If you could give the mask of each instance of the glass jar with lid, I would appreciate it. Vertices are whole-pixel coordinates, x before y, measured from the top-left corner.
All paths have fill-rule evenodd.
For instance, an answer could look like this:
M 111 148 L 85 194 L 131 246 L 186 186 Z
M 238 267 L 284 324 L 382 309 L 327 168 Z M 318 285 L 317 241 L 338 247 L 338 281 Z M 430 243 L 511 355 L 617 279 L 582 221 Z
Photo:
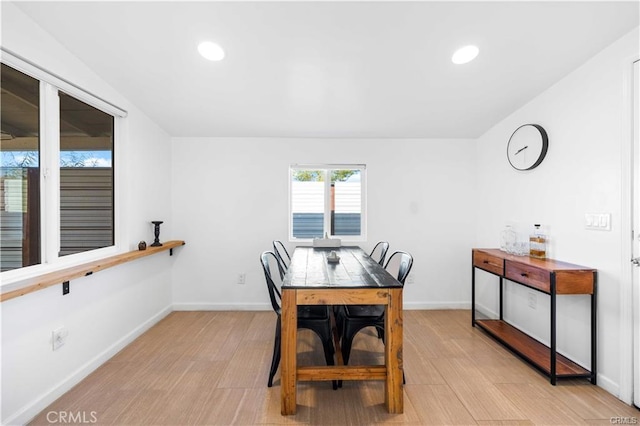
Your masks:
M 536 258 L 545 259 L 546 257 L 547 236 L 543 232 L 541 228 L 540 224 L 535 224 L 534 229 L 529 239 L 529 255 Z

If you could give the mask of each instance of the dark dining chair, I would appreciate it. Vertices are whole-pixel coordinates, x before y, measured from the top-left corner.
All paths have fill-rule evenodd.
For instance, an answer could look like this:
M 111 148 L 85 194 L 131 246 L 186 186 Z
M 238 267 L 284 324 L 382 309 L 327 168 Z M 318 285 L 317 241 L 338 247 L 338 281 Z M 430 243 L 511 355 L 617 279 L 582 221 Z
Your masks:
M 278 267 L 281 278 L 281 280 L 288 269 L 290 264 L 291 260 L 290 256 L 283 243 L 278 240 L 274 240 L 272 244 L 273 246 L 273 250 L 278 260 Z
M 331 324 L 329 312 L 329 307 L 324 305 L 298 305 L 297 316 L 297 328 L 302 329 L 309 329 L 316 333 L 321 340 L 327 365 L 334 365 L 334 356 L 335 350 L 333 346 Z M 266 251 L 261 254 L 260 259 L 264 274 L 272 307 L 277 316 L 274 342 L 274 346 L 268 382 L 268 387 L 272 387 L 274 377 L 279 365 L 281 354 L 281 290 L 274 280 L 274 276 L 271 272 L 271 268 L 274 263 L 280 268 L 279 260 L 277 256 L 274 252 Z M 333 390 L 337 389 L 337 381 L 333 381 Z
M 378 261 L 379 265 L 384 265 L 384 263 L 388 249 L 389 249 L 389 243 L 385 241 L 379 241 L 375 246 L 370 254 L 370 257 Z
M 385 320 L 384 316 L 385 310 L 383 305 L 345 305 L 339 307 L 336 320 L 338 330 L 341 336 L 341 345 L 344 364 L 348 364 L 353 340 L 356 334 L 364 328 L 372 326 L 376 328 L 379 337 L 384 340 L 384 324 Z M 412 267 L 413 261 L 413 257 L 409 253 L 401 251 L 395 251 L 389 258 L 385 266 L 388 271 L 397 269 L 397 279 L 403 286 Z

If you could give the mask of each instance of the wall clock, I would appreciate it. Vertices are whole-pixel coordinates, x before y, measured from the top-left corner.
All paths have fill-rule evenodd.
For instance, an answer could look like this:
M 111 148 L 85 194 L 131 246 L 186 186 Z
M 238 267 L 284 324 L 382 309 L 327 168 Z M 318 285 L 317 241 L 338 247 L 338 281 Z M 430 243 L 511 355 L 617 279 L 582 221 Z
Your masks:
M 524 124 L 516 129 L 511 136 L 507 145 L 507 158 L 511 166 L 517 170 L 525 171 L 534 169 L 541 164 L 545 157 L 548 149 L 548 135 L 542 126 L 535 124 Z

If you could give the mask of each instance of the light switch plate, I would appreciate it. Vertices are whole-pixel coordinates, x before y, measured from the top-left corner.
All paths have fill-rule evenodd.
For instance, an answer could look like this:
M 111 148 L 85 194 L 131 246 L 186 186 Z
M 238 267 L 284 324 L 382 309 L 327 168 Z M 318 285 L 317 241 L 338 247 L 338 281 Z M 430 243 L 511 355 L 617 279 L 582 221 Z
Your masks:
M 585 213 L 585 229 L 594 230 L 607 231 L 611 231 L 611 213 Z

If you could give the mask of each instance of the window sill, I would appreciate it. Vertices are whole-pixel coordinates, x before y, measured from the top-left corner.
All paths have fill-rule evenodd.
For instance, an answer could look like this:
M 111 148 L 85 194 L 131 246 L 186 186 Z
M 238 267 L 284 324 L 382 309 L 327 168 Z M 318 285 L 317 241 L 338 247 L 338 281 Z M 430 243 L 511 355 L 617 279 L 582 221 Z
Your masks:
M 77 265 L 52 272 L 39 275 L 28 280 L 28 283 L 22 287 L 1 293 L 0 296 L 0 302 L 2 302 L 58 284 L 75 279 L 90 275 L 96 272 L 144 257 L 168 250 L 172 253 L 173 248 L 181 246 L 186 242 L 179 240 L 172 241 L 164 242 L 162 246 L 158 247 L 149 247 L 145 250 L 136 250 Z

